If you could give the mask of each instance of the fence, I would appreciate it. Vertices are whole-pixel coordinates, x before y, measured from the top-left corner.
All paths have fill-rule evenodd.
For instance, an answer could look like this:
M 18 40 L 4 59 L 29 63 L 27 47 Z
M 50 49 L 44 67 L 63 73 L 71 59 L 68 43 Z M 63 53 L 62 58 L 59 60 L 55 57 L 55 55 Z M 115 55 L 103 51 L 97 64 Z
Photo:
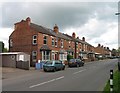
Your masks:
M 16 68 L 18 68 L 28 70 L 30 69 L 30 62 L 28 61 L 17 61 L 16 64 Z

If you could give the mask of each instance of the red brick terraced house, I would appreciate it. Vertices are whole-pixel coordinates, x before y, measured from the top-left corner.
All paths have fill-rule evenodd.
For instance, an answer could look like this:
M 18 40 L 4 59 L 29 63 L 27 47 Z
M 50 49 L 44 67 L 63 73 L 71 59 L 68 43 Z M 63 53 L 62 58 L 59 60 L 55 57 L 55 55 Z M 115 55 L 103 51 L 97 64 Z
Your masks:
M 96 58 L 98 56 L 100 56 L 104 58 L 111 57 L 112 53 L 111 55 L 111 49 L 110 51 L 109 47 L 104 47 L 104 46 L 100 44 L 99 43 L 97 47 L 95 47 L 95 54 Z
M 84 36 L 81 41 L 78 36 L 76 39 L 76 34 L 74 33 L 70 36 L 66 34 L 59 32 L 59 27 L 56 25 L 51 29 L 45 27 L 32 23 L 31 24 L 31 20 L 29 17 L 25 19 L 27 20 L 21 20 L 21 22 L 15 23 L 14 30 L 9 37 L 9 51 L 12 52 L 23 52 L 27 53 L 31 55 L 31 66 L 34 66 L 37 61 L 38 63 L 38 60 L 43 60 L 41 61 L 50 60 L 59 60 L 66 61 L 67 59 L 67 54 L 73 55 L 74 58 L 77 58 L 81 56 L 86 60 L 89 61 L 94 60 L 94 47 L 85 41 L 85 40 Z
M 83 37 L 81 41 L 81 38 L 80 40 L 78 36 L 76 39 L 76 35 L 74 31 L 72 35 L 73 36 L 70 36 L 66 34 L 65 35 L 72 39 L 73 42 L 74 40 L 74 48 L 73 46 L 74 54 L 75 59 L 76 58 L 80 58 L 81 56 L 84 60 L 85 61 L 94 61 L 95 59 L 95 57 L 94 46 L 93 46 L 85 41 L 85 37 Z M 76 45 L 76 46 L 75 47 L 75 45 Z M 69 47 L 70 47 L 70 46 L 69 45 Z

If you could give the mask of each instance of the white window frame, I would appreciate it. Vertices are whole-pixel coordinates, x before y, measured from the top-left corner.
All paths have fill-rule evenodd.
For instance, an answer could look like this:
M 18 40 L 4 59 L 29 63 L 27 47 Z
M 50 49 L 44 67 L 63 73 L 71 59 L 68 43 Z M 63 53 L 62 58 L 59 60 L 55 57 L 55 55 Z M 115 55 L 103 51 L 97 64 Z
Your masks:
M 43 40 L 43 44 L 46 45 L 47 45 L 47 37 L 49 36 L 45 35 L 44 35 Z M 46 42 L 46 44 L 44 44 L 44 39 Z M 44 38 L 45 36 L 46 38 L 45 40 Z
M 55 60 L 55 53 L 53 51 L 52 56 L 52 58 L 50 59 Z
M 37 39 L 37 35 L 33 35 L 33 39 L 32 44 L 35 45 L 37 44 Z M 36 42 L 36 43 L 34 42 L 35 40 Z M 35 39 L 35 37 L 36 37 L 36 38 Z
M 64 60 L 64 54 L 59 54 L 59 56 L 60 60 Z
M 61 39 L 61 48 L 63 48 L 63 39 Z
M 50 51 L 42 51 L 42 60 L 45 61 L 43 60 L 47 61 L 45 60 L 50 60 Z M 47 52 L 49 52 L 49 55 L 47 55 Z M 46 58 L 49 57 L 48 59 Z M 44 54 L 45 52 L 45 56 Z M 44 59 L 44 57 L 45 57 L 45 58 Z
M 53 37 L 52 40 L 52 46 L 55 46 L 55 42 Z
M 84 51 L 86 51 L 86 48 L 84 43 Z
M 87 44 L 86 46 L 86 52 L 87 50 Z
M 57 37 L 55 40 L 55 47 L 57 47 L 58 41 Z
M 36 60 L 37 60 L 37 51 L 32 51 L 32 60 Z M 34 59 L 34 56 L 36 56 L 36 58 Z
M 13 41 L 14 40 L 10 39 L 10 47 L 13 47 Z

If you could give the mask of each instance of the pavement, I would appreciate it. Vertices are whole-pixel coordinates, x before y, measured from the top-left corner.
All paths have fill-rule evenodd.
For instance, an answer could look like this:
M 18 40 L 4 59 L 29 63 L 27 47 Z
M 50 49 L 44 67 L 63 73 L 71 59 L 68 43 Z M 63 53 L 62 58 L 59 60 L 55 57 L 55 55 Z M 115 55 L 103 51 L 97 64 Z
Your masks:
M 3 83 L 2 87 L 3 91 L 102 91 L 106 83 L 109 78 L 110 69 L 112 69 L 115 71 L 117 67 L 117 64 L 118 60 L 116 59 L 109 59 L 111 60 L 106 60 L 91 62 L 85 63 L 85 66 L 77 68 L 70 68 L 66 67 L 66 69 L 61 71 L 51 72 L 45 72 L 41 70 L 35 70 L 34 68 L 28 71 L 27 70 L 23 70 L 19 69 L 15 71 L 13 70 L 12 70 L 8 73 L 3 73 L 4 80 L 3 78 L 2 83 Z

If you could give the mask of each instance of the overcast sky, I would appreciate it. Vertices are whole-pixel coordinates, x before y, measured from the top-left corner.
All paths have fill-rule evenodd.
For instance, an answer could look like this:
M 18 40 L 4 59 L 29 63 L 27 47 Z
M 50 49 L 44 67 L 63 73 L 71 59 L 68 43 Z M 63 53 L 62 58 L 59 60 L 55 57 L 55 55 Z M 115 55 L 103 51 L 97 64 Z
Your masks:
M 24 2 L 20 3 L 16 2 L 12 2 L 10 3 L 2 3 L 0 7 L 2 9 L 1 13 L 0 18 L 2 17 L 2 23 L 0 29 L 0 41 L 2 41 L 5 43 L 5 47 L 9 48 L 8 47 L 8 40 L 9 36 L 12 32 L 14 29 L 14 23 L 21 21 L 23 19 L 27 19 L 25 18 L 30 17 L 33 23 L 47 27 L 53 29 L 54 24 L 57 24 L 59 27 L 60 32 L 69 34 L 70 36 L 74 31 L 78 37 L 79 35 L 79 38 L 85 37 L 87 42 L 95 46 L 95 48 L 98 44 L 99 43 L 107 47 L 110 47 L 110 49 L 119 47 L 118 46 L 118 18 L 115 14 L 117 11 L 118 13 L 118 3 L 116 2 L 70 2 L 58 2 L 60 3 L 54 2 L 41 2 L 37 3 L 33 2 Z

